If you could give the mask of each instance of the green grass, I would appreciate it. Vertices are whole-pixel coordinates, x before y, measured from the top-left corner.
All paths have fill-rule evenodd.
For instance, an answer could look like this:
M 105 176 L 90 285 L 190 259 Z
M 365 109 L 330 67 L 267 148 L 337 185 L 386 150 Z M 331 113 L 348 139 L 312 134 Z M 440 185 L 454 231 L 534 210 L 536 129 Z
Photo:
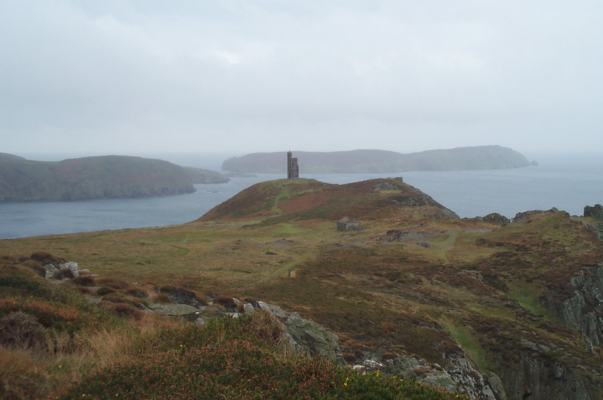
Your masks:
M 542 292 L 540 288 L 524 283 L 516 282 L 512 284 L 509 294 L 510 297 L 514 300 L 524 309 L 535 316 L 541 317 L 547 320 L 554 320 L 552 313 L 543 306 L 540 301 L 540 296 Z
M 441 322 L 446 329 L 458 343 L 467 354 L 481 372 L 485 372 L 491 369 L 485 350 L 482 347 L 479 341 L 469 328 L 463 326 L 459 323 L 456 323 L 445 317 Z

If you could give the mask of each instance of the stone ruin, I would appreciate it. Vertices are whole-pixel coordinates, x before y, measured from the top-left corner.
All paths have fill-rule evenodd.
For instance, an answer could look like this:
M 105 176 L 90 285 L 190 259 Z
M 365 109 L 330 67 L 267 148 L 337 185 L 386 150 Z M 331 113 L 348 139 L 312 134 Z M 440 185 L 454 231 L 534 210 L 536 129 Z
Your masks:
M 293 156 L 291 151 L 290 150 L 287 154 L 287 178 L 290 179 L 295 179 L 299 178 L 299 166 L 298 159 L 294 157 Z

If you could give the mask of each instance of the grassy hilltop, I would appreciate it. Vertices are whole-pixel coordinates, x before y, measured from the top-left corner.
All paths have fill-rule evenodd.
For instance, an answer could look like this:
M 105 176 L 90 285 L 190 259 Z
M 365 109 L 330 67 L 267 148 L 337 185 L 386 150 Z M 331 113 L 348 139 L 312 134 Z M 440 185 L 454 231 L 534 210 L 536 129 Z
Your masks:
M 510 224 L 502 218 L 462 219 L 427 195 L 397 179 L 382 179 L 343 185 L 333 185 L 303 180 L 266 182 L 251 187 L 192 223 L 173 227 L 102 232 L 0 241 L 0 253 L 14 258 L 41 250 L 78 262 L 102 278 L 118 280 L 130 286 L 159 287 L 167 285 L 185 288 L 199 294 L 218 294 L 240 298 L 252 298 L 275 304 L 324 326 L 338 336 L 343 361 L 449 390 L 460 391 L 475 399 L 559 399 L 574 398 L 595 399 L 603 397 L 601 310 L 597 304 L 597 289 L 603 282 L 603 244 L 593 231 L 593 220 L 577 218 L 556 210 L 521 214 Z M 361 231 L 343 232 L 336 230 L 336 221 L 346 216 L 363 224 Z M 110 368 L 102 377 L 113 376 Z

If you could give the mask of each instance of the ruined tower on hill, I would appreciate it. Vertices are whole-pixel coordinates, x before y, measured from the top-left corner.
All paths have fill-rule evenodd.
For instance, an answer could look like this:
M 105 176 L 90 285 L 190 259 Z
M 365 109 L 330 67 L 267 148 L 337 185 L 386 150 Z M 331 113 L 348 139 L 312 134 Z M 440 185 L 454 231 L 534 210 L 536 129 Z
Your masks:
M 287 154 L 287 178 L 290 179 L 294 179 L 299 178 L 299 168 L 298 159 L 293 157 L 292 153 L 290 150 Z

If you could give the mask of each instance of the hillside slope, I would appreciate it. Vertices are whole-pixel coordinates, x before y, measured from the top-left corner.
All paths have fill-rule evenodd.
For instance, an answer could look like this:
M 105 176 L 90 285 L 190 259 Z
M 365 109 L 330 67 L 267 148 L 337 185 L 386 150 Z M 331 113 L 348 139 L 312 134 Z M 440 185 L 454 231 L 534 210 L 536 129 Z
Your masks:
M 307 173 L 361 173 L 419 171 L 494 169 L 516 168 L 530 165 L 529 161 L 521 154 L 511 149 L 499 146 L 478 146 L 440 150 L 436 150 L 405 154 L 380 150 L 362 150 L 331 152 L 294 152 L 299 161 L 302 172 Z M 283 161 L 285 153 L 256 153 L 229 159 L 223 163 L 223 170 L 234 172 L 273 173 L 283 173 L 286 165 Z
M 526 212 L 509 221 L 492 215 L 482 219 L 462 220 L 427 195 L 397 179 L 372 180 L 345 185 L 334 185 L 302 179 L 265 182 L 247 189 L 194 222 L 179 226 L 0 241 L 0 253 L 15 256 L 41 250 L 80 261 L 101 278 L 118 278 L 131 285 L 176 286 L 203 293 L 220 293 L 252 303 L 259 299 L 283 308 L 277 313 L 294 324 L 298 317 L 321 325 L 337 336 L 342 360 L 354 368 L 407 378 L 480 400 L 533 400 L 603 399 L 603 309 L 600 298 L 603 287 L 603 243 L 592 229 L 597 222 L 592 218 L 578 218 L 557 210 Z M 346 215 L 360 225 L 360 229 L 340 230 L 337 221 Z M 320 334 L 301 335 L 309 342 L 320 342 Z M 102 374 L 112 379 L 119 374 Z M 213 312 L 212 306 L 202 312 Z
M 165 161 L 137 157 L 115 156 L 90 157 L 53 162 L 43 162 L 27 160 L 16 156 L 2 155 L 0 159 L 0 201 L 64 201 L 106 198 L 133 198 L 190 193 L 194 191 L 193 183 L 204 182 L 215 182 L 218 176 L 196 169 L 187 169 Z
M 36 252 L 30 256 L 0 257 L 0 398 L 8 400 L 52 399 L 172 399 L 176 400 L 217 399 L 233 400 L 266 398 L 277 399 L 357 399 L 454 400 L 458 396 L 437 391 L 414 382 L 373 373 L 363 374 L 324 358 L 313 357 L 305 351 L 303 342 L 291 341 L 291 329 L 279 320 L 263 302 L 265 310 L 246 303 L 246 312 L 230 317 L 237 310 L 235 302 L 241 300 L 224 297 L 212 297 L 181 288 L 132 285 L 116 279 L 100 279 L 71 263 L 59 276 L 49 277 L 49 265 L 64 265 L 64 261 L 48 253 Z M 184 318 L 178 318 L 164 311 L 184 310 Z M 308 332 L 320 332 L 322 328 L 300 319 L 314 329 Z M 190 304 L 173 303 L 173 300 L 186 301 Z

